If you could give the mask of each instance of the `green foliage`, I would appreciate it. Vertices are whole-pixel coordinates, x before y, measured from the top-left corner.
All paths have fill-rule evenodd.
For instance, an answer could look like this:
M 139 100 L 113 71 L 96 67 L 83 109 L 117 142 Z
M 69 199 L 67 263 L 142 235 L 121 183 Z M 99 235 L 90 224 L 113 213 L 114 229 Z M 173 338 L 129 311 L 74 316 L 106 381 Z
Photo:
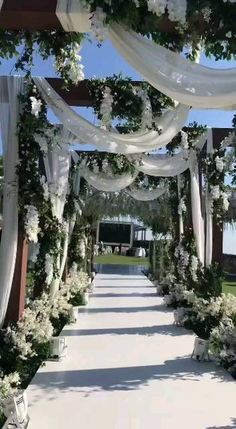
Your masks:
M 222 293 L 223 272 L 219 264 L 213 264 L 209 267 L 202 267 L 202 269 L 199 274 L 197 283 L 195 286 L 195 290 L 197 295 L 205 299 L 208 299 L 213 296 L 217 297 L 218 296 Z
M 99 119 L 103 119 L 100 110 L 105 88 L 108 87 L 111 89 L 111 93 L 113 97 L 112 114 L 112 119 L 115 119 L 119 121 L 118 127 L 121 126 L 123 133 L 131 130 L 135 131 L 139 129 L 142 123 L 143 104 L 142 100 L 138 94 L 138 90 L 145 90 L 151 102 L 153 117 L 157 117 L 161 115 L 162 110 L 171 106 L 173 107 L 173 101 L 168 97 L 158 91 L 146 82 L 142 82 L 135 87 L 131 78 L 123 77 L 122 74 L 115 75 L 104 79 L 93 79 L 86 82 L 92 99 L 94 109 Z M 153 124 L 153 128 L 157 128 L 154 122 Z
M 18 124 L 19 148 L 19 163 L 17 168 L 17 172 L 19 177 L 19 194 L 20 224 L 24 230 L 24 221 L 26 214 L 27 206 L 33 205 L 37 210 L 39 214 L 39 223 L 40 231 L 39 235 L 40 247 L 40 252 L 38 256 L 37 261 L 32 272 L 34 287 L 34 295 L 39 296 L 45 286 L 46 273 L 45 272 L 45 256 L 48 252 L 53 256 L 56 263 L 56 258 L 60 251 L 57 244 L 63 236 L 63 232 L 62 227 L 56 218 L 52 214 L 50 199 L 45 200 L 41 179 L 42 173 L 42 153 L 39 145 L 36 139 L 36 135 L 44 135 L 46 130 L 53 129 L 51 124 L 47 120 L 47 115 L 46 106 L 42 101 L 42 107 L 38 117 L 32 114 L 30 97 L 33 96 L 40 100 L 38 92 L 30 79 L 26 79 L 25 92 L 20 96 L 21 107 L 21 111 Z
M 107 173 L 108 169 L 113 175 L 120 174 L 129 173 L 134 174 L 135 170 L 135 165 L 130 161 L 128 159 L 125 155 L 121 155 L 112 153 L 93 151 L 95 152 L 79 152 L 79 159 L 80 157 L 79 163 L 86 159 L 86 165 L 93 170 L 96 171 L 95 168 L 97 168 L 98 172 L 103 172 Z

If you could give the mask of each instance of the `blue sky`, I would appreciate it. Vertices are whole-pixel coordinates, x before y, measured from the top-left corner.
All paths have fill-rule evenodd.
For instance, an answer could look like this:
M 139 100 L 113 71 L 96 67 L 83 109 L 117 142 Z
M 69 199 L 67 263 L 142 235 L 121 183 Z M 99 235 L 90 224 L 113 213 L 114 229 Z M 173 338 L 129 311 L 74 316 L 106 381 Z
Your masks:
M 94 76 L 99 77 L 103 77 L 122 72 L 123 75 L 139 80 L 141 77 L 113 48 L 110 42 L 106 41 L 99 49 L 95 42 L 91 43 L 85 40 L 81 51 L 82 61 L 85 67 L 85 77 L 90 78 Z M 199 110 L 193 109 L 189 116 L 188 123 L 195 120 L 200 124 L 206 125 L 209 127 L 231 127 L 233 117 L 235 112 L 229 112 L 210 110 Z M 35 56 L 35 66 L 33 70 L 33 74 L 43 76 L 52 77 L 56 76 L 53 66 L 53 58 L 45 62 L 40 57 Z M 235 245 L 236 231 L 228 230 L 224 233 L 224 253 L 236 253 Z M 225 61 L 217 61 L 206 59 L 202 54 L 201 64 L 214 68 L 223 68 L 236 67 L 236 61 L 227 62 Z M 9 61 L 3 61 L 0 67 L 0 75 L 15 74 L 14 67 L 14 59 Z M 79 109 L 79 112 L 94 123 L 96 121 L 91 109 L 84 109 Z

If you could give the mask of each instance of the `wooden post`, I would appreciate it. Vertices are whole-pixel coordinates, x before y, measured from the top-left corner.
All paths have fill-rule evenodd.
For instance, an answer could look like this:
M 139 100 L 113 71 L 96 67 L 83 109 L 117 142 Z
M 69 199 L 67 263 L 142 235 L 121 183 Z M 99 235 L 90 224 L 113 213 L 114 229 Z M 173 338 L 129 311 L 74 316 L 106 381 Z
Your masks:
M 20 231 L 18 237 L 18 243 L 16 261 L 15 269 L 11 291 L 8 306 L 5 322 L 5 325 L 10 322 L 17 322 L 20 318 L 23 312 L 25 307 L 26 287 L 27 266 L 28 256 L 28 243 L 22 231 Z

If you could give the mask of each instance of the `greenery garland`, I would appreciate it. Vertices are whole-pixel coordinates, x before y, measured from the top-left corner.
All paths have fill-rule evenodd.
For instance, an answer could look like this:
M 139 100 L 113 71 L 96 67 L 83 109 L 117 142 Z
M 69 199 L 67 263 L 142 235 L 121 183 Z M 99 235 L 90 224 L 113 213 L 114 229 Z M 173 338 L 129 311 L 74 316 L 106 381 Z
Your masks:
M 167 11 L 160 17 L 148 10 L 148 0 L 109 0 L 83 0 L 83 5 L 91 8 L 92 13 L 101 7 L 105 14 L 107 23 L 114 21 L 118 22 L 137 32 L 147 36 L 156 42 L 169 48 L 179 51 L 190 45 L 192 49 L 188 55 L 192 59 L 198 51 L 200 42 L 207 56 L 214 56 L 216 60 L 223 59 L 229 60 L 236 55 L 236 40 L 235 3 L 222 0 L 187 0 L 187 9 L 186 23 L 175 22 L 170 24 L 173 32 L 160 31 L 160 26 L 168 17 Z M 50 30 L 31 32 L 24 30 L 6 30 L 0 29 L 0 58 L 5 59 L 17 57 L 15 65 L 16 70 L 21 70 L 29 74 L 34 64 L 34 54 L 39 53 L 43 59 L 47 59 L 52 55 L 55 59 L 55 67 L 58 74 L 63 78 L 65 87 L 82 79 L 83 73 L 81 69 L 79 55 L 80 45 L 86 35 L 79 33 Z
M 93 151 L 95 152 L 78 152 L 79 158 L 78 166 L 85 161 L 87 166 L 96 174 L 101 173 L 116 175 L 128 173 L 134 174 L 135 170 L 135 165 L 127 159 L 125 155 L 116 154 L 103 152 Z
M 20 225 L 27 235 L 25 227 L 25 220 L 27 216 L 27 207 L 34 207 L 38 214 L 39 219 L 38 234 L 40 245 L 39 253 L 32 274 L 33 278 L 32 281 L 34 285 L 34 296 L 38 296 L 46 286 L 45 259 L 47 254 L 51 255 L 54 262 L 54 272 L 56 269 L 56 259 L 60 251 L 57 245 L 58 241 L 64 236 L 63 228 L 56 218 L 52 216 L 51 204 L 49 198 L 45 201 L 44 194 L 44 190 L 42 182 L 42 173 L 43 155 L 36 137 L 38 135 L 45 135 L 45 131 L 52 128 L 47 119 L 46 112 L 46 106 L 42 101 L 40 111 L 36 117 L 32 112 L 32 104 L 31 97 L 40 100 L 39 94 L 30 79 L 25 82 L 25 88 L 24 93 L 20 95 L 21 111 L 19 118 L 18 128 L 19 146 L 19 163 L 17 169 L 19 180 L 19 195 Z
M 122 128 L 122 133 L 138 130 L 142 124 L 143 103 L 139 93 L 140 90 L 145 91 L 150 100 L 153 116 L 155 118 L 161 115 L 162 111 L 166 108 L 170 107 L 174 107 L 173 101 L 168 97 L 158 91 L 146 82 L 141 82 L 136 88 L 131 78 L 122 76 L 122 74 L 115 75 L 102 79 L 97 79 L 95 78 L 87 81 L 87 85 L 92 101 L 92 105 L 96 114 L 101 121 L 102 118 L 101 107 L 103 100 L 104 93 L 106 88 L 110 88 L 113 99 L 111 117 L 111 119 L 119 121 L 118 122 L 117 126 Z M 153 121 L 152 128 L 157 129 L 157 125 Z

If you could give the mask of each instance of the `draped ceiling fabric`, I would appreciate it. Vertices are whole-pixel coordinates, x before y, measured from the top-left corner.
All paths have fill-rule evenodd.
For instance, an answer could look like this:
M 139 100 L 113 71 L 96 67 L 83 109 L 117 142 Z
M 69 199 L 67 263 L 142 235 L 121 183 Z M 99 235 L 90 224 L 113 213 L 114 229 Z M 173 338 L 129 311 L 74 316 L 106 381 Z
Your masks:
M 79 169 L 81 175 L 91 186 L 100 191 L 109 192 L 118 192 L 126 188 L 131 185 L 137 176 L 138 172 L 133 174 L 129 173 L 125 173 L 111 177 L 106 175 L 105 173 L 95 173 L 88 168 L 85 164 L 85 162 L 80 164 Z M 78 155 L 75 151 L 72 155 L 74 162 L 77 163 L 79 159 Z
M 164 94 L 181 103 L 197 108 L 229 109 L 234 110 L 236 105 L 236 68 L 224 69 L 215 69 L 206 67 L 190 61 L 171 51 L 157 44 L 151 40 L 132 31 L 125 31 L 123 27 L 114 22 L 108 29 L 108 34 L 114 46 L 119 52 L 135 69 L 139 71 L 150 84 Z
M 70 156 L 68 140 L 70 136 L 66 130 L 62 128 L 60 132 L 61 134 L 61 142 L 60 146 L 55 145 L 47 151 L 44 155 L 44 161 L 45 169 L 49 190 L 49 194 L 52 207 L 52 213 L 61 223 L 68 189 L 68 178 L 70 166 Z
M 6 314 L 14 273 L 17 249 L 18 235 L 18 180 L 16 172 L 16 168 L 18 160 L 18 148 L 17 125 L 19 114 L 19 102 L 18 95 L 22 93 L 24 82 L 23 78 L 8 76 L 0 78 L 0 119 L 2 135 L 3 151 L 4 180 L 3 203 L 3 225 L 0 248 L 0 327 L 2 327 Z
M 188 154 L 183 150 L 177 154 L 172 156 L 163 154 L 159 155 L 153 154 L 155 155 L 135 155 L 129 156 L 129 159 L 136 161 L 136 166 L 137 170 L 149 175 L 159 177 L 173 177 L 178 175 L 182 173 L 190 167 L 191 157 L 193 153 Z M 198 150 L 202 149 L 207 139 L 207 132 L 198 137 L 195 142 L 195 146 Z
M 91 29 L 91 15 L 82 4 L 81 0 L 57 0 L 56 14 L 58 19 L 61 23 L 64 30 L 70 32 L 74 31 L 82 33 L 89 32 Z
M 212 262 L 213 246 L 213 224 L 212 203 L 211 196 L 209 191 L 207 179 L 206 177 L 205 192 L 205 213 L 206 225 L 205 232 L 206 230 L 205 247 L 205 264 L 208 268 L 210 266 Z M 207 154 L 210 155 L 213 153 L 213 134 L 212 129 L 208 129 L 207 150 Z
M 137 188 L 136 187 L 131 185 L 129 188 L 125 189 L 125 192 L 133 198 L 138 201 L 152 201 L 158 198 L 168 191 L 168 187 L 166 186 L 161 186 L 156 189 L 150 190 L 141 189 Z
M 229 109 L 234 110 L 236 103 L 236 68 L 226 69 L 214 69 L 202 66 L 180 56 L 180 54 L 173 52 L 157 44 L 151 40 L 132 31 L 126 31 L 122 26 L 117 23 L 113 23 L 108 29 L 108 35 L 114 46 L 119 52 L 135 69 L 139 71 L 150 84 L 161 92 L 182 103 L 197 108 Z M 91 27 L 90 17 L 81 0 L 58 0 L 57 15 L 65 31 L 73 31 L 82 32 L 84 25 L 85 31 L 89 31 Z
M 191 181 L 191 203 L 192 215 L 193 229 L 196 245 L 198 258 L 203 266 L 205 262 L 205 243 L 204 222 L 201 207 L 201 197 L 199 183 L 198 164 L 196 154 L 191 159 L 190 173 Z
M 159 118 L 157 124 L 161 132 L 155 130 L 136 132 L 129 134 L 121 134 L 100 129 L 92 124 L 77 113 L 58 95 L 44 78 L 35 76 L 34 81 L 42 97 L 55 114 L 60 120 L 66 129 L 72 133 L 77 137 L 79 142 L 92 144 L 101 150 L 114 153 L 130 154 L 135 153 L 147 152 L 151 150 L 164 147 L 175 137 L 185 124 L 188 116 L 189 110 L 189 106 L 178 105 L 176 109 L 170 109 Z

